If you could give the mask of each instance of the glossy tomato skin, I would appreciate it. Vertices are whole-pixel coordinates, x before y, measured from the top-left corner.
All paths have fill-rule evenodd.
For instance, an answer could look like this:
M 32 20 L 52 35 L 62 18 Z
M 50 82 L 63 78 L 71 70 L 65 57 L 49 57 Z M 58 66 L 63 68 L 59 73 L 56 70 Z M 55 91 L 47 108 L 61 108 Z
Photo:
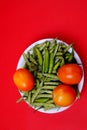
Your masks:
M 60 81 L 66 84 L 75 85 L 73 84 L 78 84 L 80 81 L 82 77 L 82 70 L 80 66 L 76 64 L 66 64 L 64 65 L 58 69 L 58 70 L 57 74 Z
M 63 84 L 60 85 L 55 88 L 54 89 L 52 93 L 53 100 L 56 105 L 63 107 L 69 106 L 70 105 L 75 101 L 76 97 L 76 90 L 75 92 L 74 88 L 71 87 L 71 86 Z
M 18 89 L 24 91 L 29 91 L 33 89 L 34 87 L 34 78 L 31 72 L 26 69 L 22 68 L 21 68 L 17 70 L 16 71 L 13 76 L 13 80 Z

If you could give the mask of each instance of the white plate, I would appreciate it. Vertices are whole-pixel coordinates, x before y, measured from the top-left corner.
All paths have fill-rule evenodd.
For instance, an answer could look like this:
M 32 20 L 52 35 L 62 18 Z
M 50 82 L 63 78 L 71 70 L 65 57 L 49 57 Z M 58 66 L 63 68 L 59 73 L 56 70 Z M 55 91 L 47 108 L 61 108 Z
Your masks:
M 83 87 L 84 81 L 84 71 L 81 59 L 80 58 L 76 52 L 75 50 L 74 52 L 74 56 L 78 64 L 80 64 L 80 66 L 81 66 L 83 71 L 83 75 L 81 80 L 79 84 L 78 85 L 79 92 L 81 93 Z M 73 105 L 71 105 L 67 107 L 62 107 L 58 110 L 57 108 L 50 109 L 52 110 L 45 111 L 42 109 L 37 110 L 44 113 L 56 113 L 61 112 L 67 109 Z M 35 42 L 26 49 L 25 49 L 24 53 L 26 53 L 33 47 L 38 44 L 40 44 L 46 41 L 50 41 L 54 39 L 50 38 L 46 38 L 48 39 L 43 39 L 36 42 Z M 22 55 L 21 56 L 19 60 L 17 65 L 17 69 L 22 68 L 23 67 L 25 62 Z M 64 44 L 68 46 L 68 44 L 62 41 L 57 39 L 57 43 L 63 42 Z M 68 50 L 71 52 L 71 49 Z M 35 108 L 31 106 L 31 107 L 35 109 Z M 20 94 L 22 95 L 21 91 Z M 32 53 L 32 52 L 31 51 L 31 53 Z M 76 98 L 76 100 L 77 100 L 77 99 Z M 26 103 L 27 103 L 27 102 L 26 101 Z

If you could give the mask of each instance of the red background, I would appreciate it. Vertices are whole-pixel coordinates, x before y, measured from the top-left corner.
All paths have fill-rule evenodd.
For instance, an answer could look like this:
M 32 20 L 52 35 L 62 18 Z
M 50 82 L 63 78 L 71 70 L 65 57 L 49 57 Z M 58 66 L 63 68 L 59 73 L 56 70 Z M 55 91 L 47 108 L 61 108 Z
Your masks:
M 83 130 L 87 130 L 87 1 L 85 0 L 23 0 L 7 0 L 8 1 L 4 0 L 0 1 L 0 13 L 1 11 L 0 19 L 0 23 L 1 27 L 0 32 L 0 40 L 0 76 L 0 130 L 46 130 Z M 81 58 L 84 66 L 85 73 L 85 77 L 84 88 L 81 94 L 81 99 L 76 102 L 72 107 L 65 111 L 60 113 L 54 114 L 45 114 L 38 112 L 34 112 L 34 110 L 28 106 L 25 102 L 21 102 L 20 104 L 16 104 L 16 101 L 20 96 L 16 87 L 13 82 L 12 77 L 14 72 L 16 68 L 17 63 L 22 53 L 29 45 L 38 40 L 43 38 L 47 38 L 49 37 L 54 37 L 52 38 L 58 37 L 58 38 L 63 40 L 68 43 L 74 42 L 75 46 L 75 49 Z

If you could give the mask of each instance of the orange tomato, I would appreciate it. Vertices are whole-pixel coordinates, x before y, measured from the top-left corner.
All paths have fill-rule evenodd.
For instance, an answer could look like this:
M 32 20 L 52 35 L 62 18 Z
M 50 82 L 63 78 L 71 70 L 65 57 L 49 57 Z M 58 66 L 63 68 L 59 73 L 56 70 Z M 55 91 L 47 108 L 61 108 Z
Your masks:
M 66 64 L 64 65 L 58 69 L 58 70 L 57 74 L 60 81 L 66 84 L 71 84 L 69 85 L 78 84 L 79 83 L 82 77 L 82 70 L 80 66 L 76 64 Z
M 55 104 L 59 106 L 65 107 L 70 105 L 75 101 L 76 97 L 76 90 L 75 92 L 74 88 L 71 87 L 71 86 L 63 84 L 60 85 L 55 88 L 54 89 L 52 92 L 52 97 Z
M 23 91 L 31 91 L 29 90 L 33 89 L 34 85 L 34 78 L 32 74 L 29 70 L 23 68 L 16 70 L 16 71 L 13 76 L 13 80 L 18 89 L 22 90 Z

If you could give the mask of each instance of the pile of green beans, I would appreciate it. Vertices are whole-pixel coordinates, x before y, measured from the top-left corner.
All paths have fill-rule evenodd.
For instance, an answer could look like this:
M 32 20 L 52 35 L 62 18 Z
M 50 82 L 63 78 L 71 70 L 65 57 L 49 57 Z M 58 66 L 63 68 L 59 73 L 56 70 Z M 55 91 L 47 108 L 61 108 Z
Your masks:
M 26 53 L 23 53 L 23 57 L 25 61 L 25 63 L 24 68 L 25 68 L 32 72 L 34 76 L 35 80 L 35 84 L 34 89 L 28 92 L 22 92 L 23 94 L 24 99 L 32 106 L 35 108 L 43 108 L 45 111 L 50 109 L 58 107 L 58 106 L 55 105 L 52 99 L 52 93 L 53 89 L 61 83 L 58 79 L 57 72 L 58 68 L 67 63 L 75 62 L 74 55 L 73 47 L 72 44 L 68 45 L 68 46 L 63 43 L 64 42 L 57 43 L 57 41 L 58 40 L 54 39 L 50 41 L 46 41 L 41 44 L 37 44 Z M 72 52 L 69 52 L 69 49 L 72 48 Z

